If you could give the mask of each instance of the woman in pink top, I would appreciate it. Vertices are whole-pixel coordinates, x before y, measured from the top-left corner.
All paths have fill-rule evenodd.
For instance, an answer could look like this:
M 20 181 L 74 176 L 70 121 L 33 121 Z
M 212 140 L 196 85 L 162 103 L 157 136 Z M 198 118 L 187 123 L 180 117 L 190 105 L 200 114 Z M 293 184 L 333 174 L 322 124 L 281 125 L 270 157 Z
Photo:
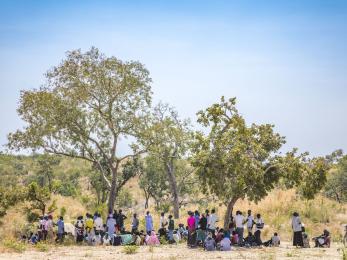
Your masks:
M 150 236 L 148 235 L 147 234 L 146 240 L 146 244 L 149 245 L 159 245 L 160 243 L 160 242 L 155 232 L 156 231 L 152 231 Z
M 188 240 L 187 242 L 189 247 L 195 247 L 196 245 L 196 239 L 195 224 L 195 220 L 193 212 L 189 212 L 191 211 L 188 212 L 189 216 L 187 220 L 188 230 Z

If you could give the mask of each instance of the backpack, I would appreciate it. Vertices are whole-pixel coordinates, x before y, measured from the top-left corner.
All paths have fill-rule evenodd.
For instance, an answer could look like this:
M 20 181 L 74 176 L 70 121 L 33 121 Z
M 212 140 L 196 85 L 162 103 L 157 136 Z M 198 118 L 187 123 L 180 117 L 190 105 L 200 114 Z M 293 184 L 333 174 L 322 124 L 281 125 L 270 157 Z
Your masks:
M 114 236 L 113 238 L 112 245 L 115 246 L 120 246 L 122 242 L 122 240 L 120 236 Z

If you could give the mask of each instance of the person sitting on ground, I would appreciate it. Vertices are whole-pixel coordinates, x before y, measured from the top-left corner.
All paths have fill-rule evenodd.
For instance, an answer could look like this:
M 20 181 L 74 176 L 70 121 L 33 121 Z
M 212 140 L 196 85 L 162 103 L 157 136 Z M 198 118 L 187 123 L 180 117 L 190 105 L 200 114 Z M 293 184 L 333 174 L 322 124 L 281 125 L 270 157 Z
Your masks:
M 271 239 L 263 243 L 264 246 L 269 247 L 269 246 L 272 247 L 278 247 L 280 244 L 280 236 L 279 238 L 278 233 L 275 232 Z
M 212 236 L 212 233 L 210 232 L 209 231 L 206 240 L 205 238 L 204 245 L 204 249 L 207 251 L 215 251 L 216 249 L 216 243 Z
M 180 233 L 181 238 L 187 238 L 188 234 L 187 228 L 184 227 L 184 224 L 179 224 L 178 232 Z
M 160 245 L 160 242 L 154 230 L 153 232 L 152 230 L 151 235 L 147 235 L 145 242 L 146 242 L 146 245 L 151 245 L 153 246 Z
M 224 237 L 224 229 L 219 229 L 217 234 L 215 240 L 217 244 L 221 242 L 221 241 Z
M 230 251 L 231 249 L 231 242 L 229 236 L 229 234 L 226 230 L 224 233 L 224 238 L 221 240 L 220 245 L 220 250 L 223 251 Z
M 254 235 L 250 232 L 249 232 L 247 237 L 244 240 L 246 247 L 248 247 L 257 246 L 256 239 Z
M 35 245 L 36 244 L 39 242 L 39 238 L 38 234 L 32 234 L 31 238 L 30 236 L 30 242 L 29 240 L 30 243 Z
M 237 245 L 239 241 L 237 232 L 235 231 L 236 230 L 232 231 L 232 234 L 231 239 L 232 245 Z
M 325 229 L 323 232 L 323 234 L 317 237 L 313 238 L 313 239 L 315 242 L 315 247 L 326 247 L 330 248 L 331 239 L 330 238 L 330 233 L 329 231 Z

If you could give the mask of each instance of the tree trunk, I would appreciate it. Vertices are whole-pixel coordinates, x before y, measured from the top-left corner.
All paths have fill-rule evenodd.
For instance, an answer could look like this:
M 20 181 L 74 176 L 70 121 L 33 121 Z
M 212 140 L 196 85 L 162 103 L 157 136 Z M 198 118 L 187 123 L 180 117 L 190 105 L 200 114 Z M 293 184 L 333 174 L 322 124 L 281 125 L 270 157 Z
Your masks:
M 146 190 L 147 189 L 143 189 L 145 196 L 145 209 L 148 209 L 149 204 L 148 206 L 149 200 L 149 195 Z
M 118 161 L 116 165 L 116 166 L 111 168 L 112 174 L 111 186 L 109 196 L 108 207 L 109 213 L 112 213 L 114 210 L 114 206 L 117 193 L 117 177 Z
M 224 219 L 224 230 L 228 230 L 231 217 L 230 219 L 231 215 L 232 217 L 233 208 L 235 204 L 238 199 L 239 198 L 232 198 L 229 202 L 227 206 L 227 208 Z
M 170 186 L 171 190 L 171 193 L 173 201 L 174 214 L 174 218 L 177 219 L 179 218 L 179 196 L 178 192 L 176 179 L 174 171 L 173 162 L 171 162 L 169 166 L 168 163 L 166 166 L 169 179 Z

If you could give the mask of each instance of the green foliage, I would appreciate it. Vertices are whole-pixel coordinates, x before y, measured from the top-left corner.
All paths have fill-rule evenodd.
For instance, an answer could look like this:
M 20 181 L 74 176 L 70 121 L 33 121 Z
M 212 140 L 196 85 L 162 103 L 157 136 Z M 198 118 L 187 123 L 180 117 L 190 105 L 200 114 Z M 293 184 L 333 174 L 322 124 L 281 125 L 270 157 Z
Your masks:
M 35 182 L 31 182 L 33 183 L 29 184 L 26 196 L 26 201 L 27 199 L 30 203 L 30 208 L 33 210 L 37 209 L 41 211 L 42 215 L 44 215 L 46 210 L 47 204 L 49 202 L 51 195 L 48 187 L 41 187 Z
M 14 240 L 10 239 L 7 239 L 3 241 L 4 248 L 5 247 L 9 249 L 19 253 L 24 252 L 26 249 L 26 247 L 24 243 L 18 242 Z
M 151 102 L 151 90 L 149 73 L 140 62 L 124 62 L 114 57 L 106 57 L 96 48 L 92 48 L 83 54 L 80 50 L 68 52 L 66 59 L 59 66 L 55 67 L 46 74 L 47 84 L 39 89 L 22 91 L 18 111 L 19 115 L 27 124 L 25 128 L 9 134 L 9 148 L 17 150 L 24 149 L 43 150 L 48 153 L 78 158 L 88 161 L 95 165 L 101 173 L 111 191 L 109 205 L 112 209 L 119 175 L 117 172 L 124 160 L 143 151 L 138 143 L 132 143 L 131 147 L 134 153 L 123 157 L 117 157 L 118 144 L 120 139 L 132 137 L 136 140 L 141 137 L 141 132 L 146 126 L 148 110 Z M 113 172 L 110 181 L 105 174 L 109 171 Z M 105 168 L 102 162 L 108 163 Z
M 65 207 L 61 207 L 60 210 L 60 216 L 64 217 L 66 213 L 66 208 Z
M 325 195 L 330 198 L 334 199 L 340 203 L 345 202 L 347 201 L 347 156 L 344 156 L 344 157 L 340 159 L 335 169 L 331 171 L 328 177 L 327 183 L 325 187 Z
M 36 244 L 35 247 L 38 251 L 45 252 L 47 252 L 49 249 L 48 245 L 44 242 L 40 242 Z
M 193 147 L 193 164 L 196 168 L 204 190 L 213 193 L 228 206 L 224 225 L 227 225 L 228 217 L 235 202 L 240 198 L 247 198 L 256 202 L 263 198 L 275 185 L 281 178 L 285 178 L 287 187 L 291 187 L 300 184 L 301 193 L 307 198 L 312 198 L 314 194 L 322 188 L 325 182 L 325 175 L 329 167 L 326 161 L 322 158 L 309 159 L 306 154 L 296 155 L 296 149 L 281 156 L 279 150 L 285 142 L 284 137 L 274 131 L 274 126 L 269 124 L 258 125 L 252 123 L 249 127 L 236 108 L 236 98 L 226 100 L 222 97 L 220 103 L 215 104 L 203 111 L 198 112 L 198 122 L 207 129 L 207 135 L 201 132 L 195 133 L 195 143 Z
M 137 253 L 137 252 L 139 248 L 138 246 L 134 245 L 125 245 L 123 248 L 123 252 L 126 254 L 133 254 Z
M 119 207 L 125 207 L 130 208 L 133 204 L 133 199 L 132 195 L 127 189 L 123 188 L 118 194 L 116 201 L 116 205 Z

